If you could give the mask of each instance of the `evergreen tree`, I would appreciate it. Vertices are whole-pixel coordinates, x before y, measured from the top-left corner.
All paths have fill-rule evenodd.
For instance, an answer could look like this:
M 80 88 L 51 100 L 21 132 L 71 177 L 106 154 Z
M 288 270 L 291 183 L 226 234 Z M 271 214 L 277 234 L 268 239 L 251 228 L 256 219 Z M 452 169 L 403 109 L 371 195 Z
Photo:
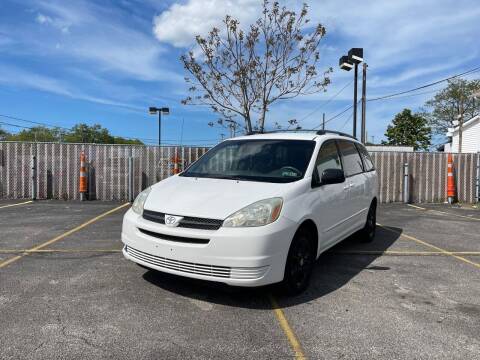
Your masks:
M 387 141 L 382 141 L 383 144 L 388 145 L 392 145 L 413 146 L 415 150 L 427 150 L 431 144 L 431 129 L 428 125 L 427 119 L 422 114 L 414 113 L 409 109 L 405 109 L 396 115 L 391 125 L 389 125 L 385 134 Z

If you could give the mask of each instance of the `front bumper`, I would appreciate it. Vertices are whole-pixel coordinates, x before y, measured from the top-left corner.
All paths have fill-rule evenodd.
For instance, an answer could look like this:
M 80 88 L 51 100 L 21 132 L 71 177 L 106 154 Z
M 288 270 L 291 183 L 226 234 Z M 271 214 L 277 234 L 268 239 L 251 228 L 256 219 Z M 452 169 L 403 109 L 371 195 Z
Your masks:
M 171 227 L 145 220 L 130 209 L 124 216 L 122 230 L 122 241 L 125 245 L 123 251 L 124 256 L 128 259 L 144 266 L 165 272 L 188 277 L 219 282 L 237 286 L 259 286 L 279 282 L 283 280 L 285 265 L 290 243 L 296 230 L 296 224 L 290 220 L 282 217 L 275 222 L 266 226 L 250 228 L 221 228 L 217 230 L 205 230 Z M 166 240 L 143 233 L 139 229 L 166 235 L 189 238 L 209 239 L 207 244 L 188 243 Z

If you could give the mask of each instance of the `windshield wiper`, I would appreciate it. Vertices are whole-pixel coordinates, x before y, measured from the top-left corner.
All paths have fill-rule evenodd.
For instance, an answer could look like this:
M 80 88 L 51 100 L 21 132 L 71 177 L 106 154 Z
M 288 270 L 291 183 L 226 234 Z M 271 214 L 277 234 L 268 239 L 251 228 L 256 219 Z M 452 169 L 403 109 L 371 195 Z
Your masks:
M 226 179 L 231 180 L 246 180 L 246 178 L 242 177 L 243 176 L 229 175 L 221 175 L 211 174 L 205 173 L 207 174 L 197 173 L 187 173 L 189 172 L 181 174 L 181 176 L 189 177 L 206 178 Z
M 292 178 L 270 177 L 257 176 L 237 175 L 218 175 L 214 174 L 188 173 L 182 173 L 181 176 L 189 177 L 204 178 L 222 179 L 238 181 L 249 181 L 258 182 L 281 183 L 286 183 L 299 180 L 301 178 Z
M 250 180 L 246 177 L 244 177 L 236 175 L 212 175 L 208 177 L 220 179 L 235 180 L 239 181 L 242 180 Z

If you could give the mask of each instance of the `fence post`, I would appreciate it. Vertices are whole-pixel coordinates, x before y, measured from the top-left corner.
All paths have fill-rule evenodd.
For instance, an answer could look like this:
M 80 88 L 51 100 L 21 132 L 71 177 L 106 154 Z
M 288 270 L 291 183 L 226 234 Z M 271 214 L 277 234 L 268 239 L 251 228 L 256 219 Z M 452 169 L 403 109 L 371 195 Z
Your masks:
M 31 194 L 32 200 L 36 200 L 37 198 L 37 157 L 36 155 L 32 155 L 32 168 L 31 166 L 32 174 L 32 190 Z
M 134 198 L 133 189 L 133 158 L 131 155 L 128 159 L 128 200 L 129 202 L 133 202 Z
M 480 203 L 480 152 L 477 152 L 476 171 L 476 202 L 479 203 Z
M 408 163 L 404 163 L 404 174 L 403 193 L 403 199 L 404 203 L 409 203 L 410 198 L 409 193 L 410 195 L 409 176 L 409 165 Z

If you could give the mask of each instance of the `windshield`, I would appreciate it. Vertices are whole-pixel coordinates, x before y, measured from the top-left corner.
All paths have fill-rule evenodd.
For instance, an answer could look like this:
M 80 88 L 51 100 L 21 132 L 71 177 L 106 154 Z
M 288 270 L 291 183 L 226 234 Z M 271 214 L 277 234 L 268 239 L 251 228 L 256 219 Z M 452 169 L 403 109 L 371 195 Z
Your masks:
M 255 140 L 231 140 L 223 142 L 212 149 L 180 175 L 182 176 L 257 181 L 283 183 L 296 181 L 304 177 L 316 143 L 309 140 Z

